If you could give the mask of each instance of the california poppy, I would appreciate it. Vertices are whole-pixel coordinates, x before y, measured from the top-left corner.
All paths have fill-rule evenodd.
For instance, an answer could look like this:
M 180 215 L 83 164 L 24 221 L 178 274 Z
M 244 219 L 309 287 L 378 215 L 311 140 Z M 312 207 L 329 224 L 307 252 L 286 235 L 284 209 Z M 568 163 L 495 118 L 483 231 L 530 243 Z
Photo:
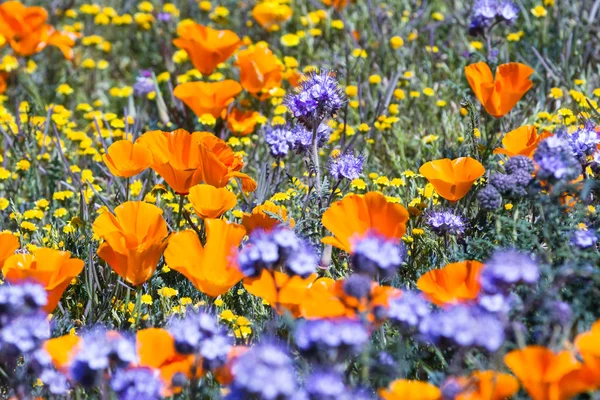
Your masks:
M 412 380 L 399 379 L 391 382 L 387 389 L 380 389 L 378 393 L 381 398 L 388 400 L 441 400 L 442 394 L 439 388 L 427 382 Z
M 409 217 L 407 210 L 403 206 L 388 201 L 383 194 L 376 192 L 370 192 L 362 196 L 355 194 L 348 195 L 343 199 L 332 204 L 329 209 L 324 212 L 322 219 L 323 224 L 334 236 L 322 238 L 323 243 L 328 244 L 351 253 L 351 239 L 373 231 L 389 239 L 399 239 L 406 233 L 406 223 Z
M 477 298 L 480 290 L 479 277 L 484 265 L 477 261 L 468 260 L 460 262 L 448 264 L 443 268 L 430 271 L 421 276 L 417 282 L 417 286 L 426 296 L 431 301 L 438 306 L 473 300 Z
M 2 94 L 6 91 L 7 85 L 6 79 L 8 75 L 6 72 L 1 72 L 0 75 L 0 94 Z
M 600 350 L 598 346 L 600 342 L 600 320 L 599 320 L 593 324 L 590 330 L 578 335 L 575 340 L 575 347 L 582 357 L 589 376 L 590 386 L 594 388 L 600 387 Z
M 227 122 L 229 130 L 236 136 L 247 136 L 253 132 L 260 116 L 258 112 L 250 110 L 246 111 L 243 111 L 237 108 L 232 108 L 231 112 L 227 116 Z
M 109 212 L 104 213 L 97 217 L 93 224 L 93 233 L 104 240 L 97 251 L 98 256 L 102 259 L 120 276 L 126 281 L 135 286 L 141 285 L 151 277 L 155 270 L 158 262 L 167 244 L 165 240 L 168 234 L 167 225 L 162 216 L 162 209 L 151 204 L 139 201 L 130 201 L 122 204 L 115 208 L 115 215 Z
M 170 396 L 181 391 L 181 388 L 173 387 L 172 383 L 174 375 L 180 373 L 189 378 L 192 376 L 192 367 L 195 365 L 197 377 L 201 375 L 202 371 L 200 363 L 195 363 L 195 355 L 182 355 L 177 352 L 175 348 L 175 342 L 168 330 L 157 328 L 140 329 L 136 334 L 136 345 L 139 365 L 159 370 L 160 374 L 165 386 L 162 395 L 165 396 Z
M 529 78 L 533 74 L 534 70 L 528 66 L 520 63 L 514 63 L 502 64 L 497 68 L 495 80 L 488 65 L 484 62 L 480 62 L 466 67 L 465 72 L 470 85 L 476 96 L 488 113 L 497 118 L 501 117 L 509 112 L 532 86 L 532 83 Z
M 191 188 L 188 197 L 192 205 L 194 211 L 201 219 L 214 218 L 218 218 L 227 211 L 232 209 L 237 203 L 237 198 L 232 192 L 225 188 L 215 188 L 214 186 L 206 184 L 199 184 Z
M 202 245 L 195 232 L 188 230 L 175 233 L 171 236 L 165 253 L 165 260 L 171 268 L 181 273 L 192 282 L 197 289 L 211 297 L 215 297 L 226 292 L 242 279 L 243 275 L 238 269 L 236 259 L 237 249 L 246 233 L 242 225 L 232 224 L 220 219 L 205 219 L 207 233 L 206 244 Z
M 50 357 L 55 368 L 61 371 L 67 371 L 76 352 L 78 351 L 81 344 L 81 339 L 77 336 L 69 334 L 45 341 L 43 347 Z
M 50 313 L 55 309 L 63 294 L 73 279 L 79 275 L 83 269 L 84 265 L 84 261 L 77 258 L 71 258 L 70 252 L 57 250 L 48 248 L 39 248 L 31 254 L 14 254 L 6 259 L 2 268 L 2 272 L 6 280 L 10 282 L 15 282 L 29 280 L 37 281 L 44 286 L 48 296 L 48 303 L 43 309 Z
M 311 285 L 316 278 L 314 274 L 304 279 L 299 276 L 290 276 L 282 272 L 263 269 L 260 276 L 256 278 L 248 278 L 244 279 L 244 287 L 250 293 L 265 300 L 278 312 L 282 314 L 287 311 L 295 317 L 300 317 L 300 306 L 304 300 L 308 290 Z
M 518 380 L 509 374 L 492 371 L 474 371 L 470 376 L 457 378 L 457 381 L 463 388 L 461 392 L 456 398 L 456 400 L 503 400 L 512 397 L 519 389 L 519 385 Z
M 18 238 L 10 232 L 2 232 L 0 235 L 0 269 L 2 268 L 4 263 L 6 259 L 13 255 L 20 246 Z
M 118 140 L 108 147 L 106 154 L 102 155 L 102 159 L 113 175 L 128 178 L 136 175 L 148 168 L 152 161 L 152 154 L 148 148 L 138 142 L 133 143 L 128 140 Z
M 295 222 L 292 217 L 288 217 L 287 210 L 284 206 L 277 205 L 270 201 L 265 201 L 264 203 L 253 208 L 252 213 L 244 213 L 242 217 L 242 225 L 247 229 L 245 230 L 249 233 L 258 228 L 265 230 L 269 230 L 282 224 L 288 224 L 290 228 L 295 227 Z M 269 214 L 274 214 L 280 218 L 274 218 Z
M 480 162 L 470 157 L 461 157 L 453 160 L 447 159 L 441 159 L 428 162 L 420 167 L 419 172 L 422 175 L 431 183 L 438 194 L 442 197 L 452 202 L 458 201 L 466 195 L 476 180 L 485 173 L 485 169 Z
M 504 358 L 504 362 L 519 379 L 529 395 L 535 400 L 557 400 L 568 399 L 582 389 L 577 382 L 568 378 L 580 369 L 581 365 L 569 351 L 562 351 L 556 354 L 551 350 L 541 346 L 529 346 L 524 348 L 511 351 Z
M 51 45 L 56 47 L 62 52 L 64 57 L 70 61 L 73 57 L 73 51 L 72 47 L 75 45 L 75 41 L 78 35 L 74 33 L 57 31 L 55 28 L 48 24 L 44 24 L 37 30 L 28 34 L 17 41 L 12 41 L 11 45 L 15 53 L 24 56 L 30 56 L 43 50 L 46 46 Z
M 201 73 L 205 75 L 209 75 L 216 69 L 217 65 L 223 62 L 229 58 L 241 44 L 241 40 L 233 31 L 227 30 L 216 30 L 200 24 L 191 22 L 179 24 L 177 31 L 179 37 L 173 40 L 174 45 L 186 51 L 196 69 Z
M 278 29 L 280 24 L 289 20 L 292 15 L 292 9 L 281 0 L 264 0 L 255 5 L 252 11 L 252 15 L 259 25 L 268 31 L 272 31 Z
M 502 140 L 503 147 L 494 148 L 494 154 L 504 154 L 511 157 L 520 155 L 532 158 L 538 144 L 544 139 L 552 135 L 550 132 L 545 131 L 538 135 L 536 127 L 532 125 L 528 126 L 523 126 L 507 133 Z
M 242 90 L 242 86 L 237 82 L 233 80 L 224 80 L 224 81 L 208 83 L 209 82 L 190 82 L 182 83 L 174 88 L 173 95 L 184 103 L 198 116 L 209 114 L 216 118 L 220 116 L 222 112 L 234 99 Z
M 265 43 L 260 43 L 241 51 L 237 55 L 237 60 L 236 64 L 240 69 L 240 81 L 243 88 L 250 93 L 263 93 L 280 86 L 282 79 L 282 64 Z
M 328 6 L 332 6 L 337 9 L 340 10 L 341 10 L 348 5 L 348 1 L 350 0 L 322 0 L 323 3 Z

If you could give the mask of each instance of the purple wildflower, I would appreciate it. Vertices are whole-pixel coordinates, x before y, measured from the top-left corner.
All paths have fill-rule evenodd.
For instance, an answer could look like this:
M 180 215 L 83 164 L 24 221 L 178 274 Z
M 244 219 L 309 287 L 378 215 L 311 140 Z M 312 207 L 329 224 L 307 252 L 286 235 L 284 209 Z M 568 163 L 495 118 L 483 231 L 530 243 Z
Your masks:
M 596 131 L 595 126 L 591 121 L 586 121 L 583 126 L 570 135 L 568 137 L 574 155 L 582 164 L 586 162 L 587 157 L 597 151 L 597 146 L 600 142 L 600 134 Z
M 573 235 L 571 239 L 571 243 L 577 247 L 581 249 L 586 249 L 591 247 L 595 245 L 598 239 L 595 231 L 593 230 L 578 229 L 573 232 Z
M 149 368 L 137 367 L 139 368 L 121 369 L 117 370 L 110 382 L 111 389 L 116 393 L 118 400 L 132 400 L 143 399 L 152 400 L 161 398 L 162 382 L 160 377 L 157 372 Z
M 292 133 L 288 126 L 284 125 L 276 125 L 278 126 L 270 127 L 272 126 L 267 127 L 264 135 L 266 143 L 268 144 L 272 155 L 275 157 L 282 157 L 286 155 L 290 150 L 292 146 L 293 142 Z
M 343 285 L 343 290 L 346 295 L 359 299 L 366 299 L 370 294 L 371 290 L 372 282 L 371 278 L 365 275 L 361 274 L 352 274 L 344 280 Z
M 581 168 L 579 162 L 574 156 L 569 142 L 565 139 L 558 136 L 552 136 L 540 142 L 534 154 L 534 160 L 537 164 L 539 168 L 537 172 L 537 177 L 542 180 L 555 180 L 553 181 L 566 180 L 570 181 L 577 178 L 581 172 Z
M 67 394 L 70 388 L 70 385 L 65 375 L 53 369 L 46 369 L 41 372 L 40 379 L 49 390 L 51 394 L 56 395 L 61 395 L 63 396 Z
M 426 218 L 426 222 L 432 231 L 439 235 L 449 234 L 452 235 L 459 235 L 464 232 L 466 225 L 462 217 L 449 210 L 444 209 L 440 210 L 436 210 L 429 212 Z
M 306 392 L 310 400 L 328 400 L 347 399 L 349 394 L 342 376 L 338 373 L 332 370 L 316 370 L 307 378 L 306 387 Z
M 373 232 L 371 232 L 362 237 L 354 238 L 351 242 L 352 263 L 354 270 L 358 273 L 366 274 L 374 277 L 379 276 L 385 278 L 393 276 L 396 272 L 398 267 L 403 263 L 407 253 L 405 246 L 400 242 L 388 239 Z
M 359 178 L 362 173 L 364 158 L 363 156 L 356 156 L 351 153 L 346 153 L 336 157 L 331 157 L 329 166 L 330 174 L 336 179 L 346 179 L 351 180 Z
M 36 311 L 47 304 L 47 295 L 45 290 L 40 284 L 29 282 L 25 282 L 20 284 L 10 285 L 6 285 L 0 286 L 0 329 L 12 319 L 13 317 Z
M 472 35 L 482 34 L 486 28 L 492 26 L 495 20 L 511 23 L 517 19 L 519 10 L 517 6 L 512 1 L 506 0 L 502 1 L 496 0 L 478 0 L 473 4 L 471 19 L 469 27 L 469 33 Z
M 291 144 L 294 149 L 299 152 L 304 152 L 311 149 L 313 137 L 313 131 L 308 129 L 302 125 L 295 125 L 291 131 Z M 320 124 L 316 132 L 317 138 L 317 147 L 323 147 L 329 140 L 331 132 L 331 128 L 326 124 Z
M 431 304 L 425 299 L 421 293 L 413 291 L 403 291 L 401 296 L 395 298 L 390 300 L 387 312 L 387 316 L 392 322 L 408 328 L 418 326 L 422 319 L 429 315 L 431 312 Z
M 0 330 L 0 357 L 16 358 L 20 355 L 32 352 L 40 347 L 44 341 L 50 338 L 50 328 L 46 318 L 46 314 L 41 311 L 37 311 L 17 316 L 13 318 L 4 326 Z
M 368 341 L 370 335 L 361 321 L 347 318 L 332 319 L 306 320 L 300 323 L 297 328 L 295 334 L 295 340 L 298 347 L 303 352 L 317 356 L 324 356 L 336 359 L 345 357 L 345 355 L 357 353 Z
M 515 285 L 520 283 L 533 284 L 537 282 L 539 278 L 539 269 L 535 261 L 528 255 L 512 250 L 496 251 L 492 256 L 485 264 L 480 276 L 480 280 L 482 291 L 488 294 L 506 293 L 508 289 Z
M 148 71 L 140 71 L 140 76 L 136 77 L 136 82 L 133 87 L 135 96 L 145 96 L 154 91 L 155 91 L 155 84 L 152 78 L 151 74 L 145 73 Z

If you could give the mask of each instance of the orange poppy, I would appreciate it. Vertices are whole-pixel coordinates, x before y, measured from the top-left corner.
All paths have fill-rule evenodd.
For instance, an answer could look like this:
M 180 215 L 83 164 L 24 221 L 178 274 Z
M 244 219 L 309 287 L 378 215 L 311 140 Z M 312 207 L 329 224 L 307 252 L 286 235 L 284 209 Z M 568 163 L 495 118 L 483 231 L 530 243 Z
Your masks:
M 226 364 L 216 369 L 215 374 L 215 378 L 221 385 L 226 386 L 231 384 L 233 380 L 232 368 L 234 363 L 238 358 L 249 350 L 249 347 L 245 346 L 238 345 L 231 348 L 230 352 L 228 353 L 227 360 Z
M 406 223 L 409 218 L 408 212 L 403 206 L 388 201 L 383 194 L 376 192 L 370 192 L 362 196 L 355 194 L 348 195 L 343 199 L 334 203 L 323 213 L 322 223 L 334 236 L 322 238 L 323 243 L 328 244 L 351 253 L 351 239 L 365 234 L 371 231 L 375 231 L 389 239 L 399 239 L 406 233 Z
M 441 269 L 432 270 L 421 276 L 417 282 L 417 286 L 426 296 L 430 301 L 439 306 L 463 302 L 467 302 L 476 299 L 480 291 L 479 277 L 484 265 L 477 261 L 467 260 L 462 262 L 452 263 L 447 265 Z
M 532 125 L 528 126 L 523 126 L 505 134 L 502 140 L 503 147 L 494 148 L 494 154 L 504 154 L 511 157 L 520 155 L 532 158 L 535 151 L 539 143 L 547 137 L 551 136 L 550 132 L 545 131 L 538 135 L 536 127 Z
M 47 304 L 44 308 L 45 311 L 50 313 L 55 309 L 63 294 L 73 279 L 79 275 L 83 269 L 84 265 L 84 261 L 77 258 L 71 258 L 71 253 L 67 251 L 63 251 L 47 248 L 39 248 L 31 254 L 16 254 L 9 257 L 5 260 L 2 270 L 5 279 L 10 282 L 15 282 L 27 280 L 33 280 L 38 282 L 45 287 L 48 297 Z
M 278 29 L 280 24 L 289 20 L 292 15 L 292 9 L 281 0 L 265 0 L 255 5 L 252 11 L 252 15 L 259 25 L 268 31 L 273 31 Z
M 58 31 L 50 25 L 44 24 L 40 28 L 33 32 L 28 34 L 17 41 L 12 41 L 11 45 L 15 53 L 24 56 L 29 56 L 37 53 L 43 50 L 46 46 L 51 45 L 56 47 L 62 52 L 64 57 L 69 60 L 73 59 L 73 51 L 72 47 L 75 45 L 75 41 L 78 35 L 74 33 L 64 32 Z
M 504 357 L 504 362 L 519 379 L 529 395 L 535 400 L 562 400 L 569 399 L 578 392 L 584 390 L 576 376 L 582 366 L 568 350 L 555 353 L 551 350 L 541 346 L 529 346 L 522 349 L 513 350 Z
M 349 1 L 347 0 L 322 0 L 323 3 L 328 6 L 332 6 L 337 9 L 340 10 L 341 10 L 347 6 Z
M 257 44 L 237 53 L 237 65 L 240 69 L 240 81 L 243 88 L 250 93 L 263 93 L 267 92 L 271 89 L 280 86 L 282 79 L 282 72 L 283 68 L 281 63 L 266 44 Z
M 497 118 L 501 117 L 509 112 L 532 86 L 532 83 L 529 78 L 533 74 L 534 70 L 528 66 L 520 63 L 514 63 L 502 64 L 497 68 L 495 79 L 492 75 L 491 69 L 484 61 L 465 67 L 465 73 L 470 85 L 476 96 L 488 113 Z
M 492 371 L 475 371 L 469 376 L 456 379 L 463 389 L 461 393 L 456 398 L 456 400 L 503 400 L 511 397 L 518 392 L 519 388 L 518 380 L 509 374 Z
M 442 396 L 441 390 L 437 387 L 427 382 L 412 380 L 398 379 L 390 383 L 387 389 L 379 389 L 378 395 L 385 400 L 441 400 Z
M 151 277 L 155 270 L 158 262 L 167 244 L 165 240 L 168 234 L 167 225 L 162 216 L 162 209 L 151 204 L 140 201 L 128 201 L 115 208 L 115 215 L 109 212 L 104 213 L 97 217 L 93 224 L 93 233 L 104 240 L 97 250 L 97 255 L 102 259 L 120 276 L 126 281 L 135 286 L 141 285 Z
M 187 82 L 176 86 L 173 92 L 174 96 L 179 99 L 184 103 L 199 117 L 205 114 L 209 114 L 216 118 L 220 116 L 222 112 L 234 99 L 242 90 L 242 86 L 237 82 L 233 80 L 224 80 L 224 81 L 208 83 L 209 82 Z
M 243 111 L 237 108 L 232 108 L 231 112 L 227 116 L 227 122 L 229 130 L 236 136 L 247 136 L 253 132 L 260 116 L 258 112 L 250 110 L 246 111 Z
M 2 94 L 6 91 L 7 85 L 6 79 L 8 75 L 7 73 L 3 72 L 1 72 L 0 75 L 0 94 Z
M 264 203 L 253 208 L 252 213 L 244 213 L 242 217 L 242 225 L 247 229 L 245 230 L 249 233 L 258 228 L 265 230 L 270 230 L 277 226 L 284 224 L 288 224 L 291 229 L 295 226 L 295 221 L 287 215 L 287 209 L 283 206 L 277 205 L 270 201 L 265 201 Z M 277 215 L 280 219 L 269 216 L 269 214 Z
M 102 159 L 113 175 L 128 178 L 137 175 L 149 167 L 152 161 L 152 154 L 148 148 L 138 142 L 133 143 L 128 140 L 119 140 L 109 146 L 106 154 L 102 155 Z
M 179 37 L 173 40 L 173 44 L 178 47 L 185 50 L 190 58 L 193 65 L 199 72 L 205 75 L 210 75 L 216 69 L 217 65 L 228 59 L 242 43 L 240 39 L 233 31 L 227 30 L 217 30 L 195 23 L 191 22 L 178 25 L 177 33 Z
M 296 318 L 300 316 L 300 306 L 304 300 L 310 285 L 316 280 L 316 273 L 304 279 L 299 276 L 289 276 L 283 272 L 275 271 L 269 271 L 265 269 L 261 273 L 260 277 L 244 279 L 244 287 L 250 293 L 267 301 L 274 309 L 282 315 L 286 310 Z
M 171 235 L 165 254 L 165 260 L 171 269 L 178 271 L 191 281 L 198 290 L 209 296 L 214 297 L 223 294 L 241 280 L 243 276 L 237 265 L 237 249 L 246 233 L 242 225 L 232 224 L 220 219 L 205 219 L 206 229 L 206 245 L 202 245 L 195 232 L 188 230 L 175 233 Z
M 600 342 L 600 320 L 599 320 L 593 324 L 590 330 L 577 336 L 575 340 L 575 347 L 582 357 L 587 371 L 590 377 L 590 385 L 592 388 L 596 388 L 600 387 L 600 349 L 598 345 Z
M 5 260 L 14 254 L 16 250 L 18 250 L 20 246 L 18 238 L 10 232 L 2 232 L 0 235 L 0 269 L 3 267 Z
M 184 375 L 189 379 L 192 375 L 192 366 L 194 366 L 195 359 L 194 355 L 182 355 L 177 352 L 175 348 L 175 342 L 168 330 L 157 328 L 140 329 L 136 334 L 136 344 L 139 366 L 147 367 L 159 370 L 164 386 L 162 396 L 171 396 L 175 393 L 179 393 L 182 388 L 172 387 L 172 381 L 175 374 L 180 373 Z M 196 363 L 196 375 L 201 377 L 202 371 L 200 363 Z
M 485 173 L 485 169 L 480 162 L 470 157 L 461 157 L 453 160 L 447 159 L 441 159 L 428 162 L 420 167 L 419 172 L 422 175 L 431 183 L 438 194 L 442 197 L 452 202 L 458 201 L 466 195 L 476 180 Z
M 78 350 L 81 344 L 81 339 L 77 336 L 68 334 L 59 337 L 47 340 L 44 344 L 43 347 L 50 357 L 55 368 L 63 372 L 67 371 L 71 363 L 73 357 Z
M 214 186 L 206 184 L 199 184 L 191 188 L 188 197 L 192 205 L 194 211 L 201 219 L 214 218 L 218 218 L 227 211 L 235 207 L 237 203 L 237 198 L 232 192 L 225 188 L 215 188 Z

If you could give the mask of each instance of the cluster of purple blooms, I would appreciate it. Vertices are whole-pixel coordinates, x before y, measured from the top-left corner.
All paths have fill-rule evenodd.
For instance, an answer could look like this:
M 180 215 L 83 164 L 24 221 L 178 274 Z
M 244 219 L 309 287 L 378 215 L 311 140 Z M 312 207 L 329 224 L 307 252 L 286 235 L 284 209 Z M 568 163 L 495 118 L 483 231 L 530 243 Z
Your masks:
M 345 318 L 330 319 L 306 320 L 299 323 L 296 329 L 295 336 L 295 340 L 297 347 L 304 353 L 316 357 L 330 361 L 338 361 L 358 352 L 366 345 L 369 339 L 369 333 L 364 325 L 360 320 Z
M 534 154 L 534 160 L 538 166 L 537 177 L 542 180 L 547 180 L 552 182 L 561 181 L 570 181 L 576 179 L 580 174 L 582 169 L 580 163 L 575 155 L 574 151 L 568 138 L 561 135 L 556 135 L 543 140 L 538 146 Z
M 344 179 L 353 180 L 359 178 L 361 175 L 363 170 L 364 156 L 356 156 L 350 152 L 348 152 L 335 157 L 330 158 L 329 168 L 330 174 L 334 179 Z
M 136 82 L 133 86 L 135 96 L 145 96 L 152 92 L 156 90 L 154 81 L 152 77 L 152 72 L 148 70 L 141 70 L 138 77 L 136 78 Z
M 275 157 L 285 157 L 290 151 L 294 150 L 300 153 L 308 151 L 312 144 L 313 132 L 302 125 L 297 125 L 293 127 L 286 125 L 279 125 L 271 127 L 267 127 L 264 136 L 266 142 L 269 146 L 271 154 Z M 325 124 L 320 124 L 317 130 L 317 146 L 322 147 L 328 142 L 331 132 L 331 128 Z
M 463 234 L 466 227 L 466 224 L 464 218 L 448 209 L 442 209 L 440 210 L 434 210 L 426 214 L 426 223 L 432 231 L 438 235 L 442 236 L 446 234 L 453 235 L 459 235 Z
M 476 0 L 473 6 L 471 19 L 469 27 L 469 34 L 474 35 L 483 34 L 486 28 L 490 27 L 497 22 L 503 22 L 512 23 L 517 19 L 519 11 L 518 7 L 511 0 Z
M 376 398 L 372 395 L 365 390 L 349 388 L 345 383 L 342 375 L 336 371 L 329 369 L 316 369 L 312 374 L 308 376 L 306 381 L 305 390 L 299 398 L 310 400 L 371 400 Z
M 354 271 L 360 274 L 364 274 L 376 278 L 388 278 L 394 275 L 399 267 L 405 260 L 407 254 L 407 250 L 404 243 L 388 239 L 374 232 L 369 232 L 362 237 L 354 238 L 351 242 L 351 260 Z
M 431 314 L 432 310 L 431 304 L 420 292 L 406 290 L 408 291 L 403 291 L 402 295 L 391 300 L 390 300 L 386 315 L 390 321 L 406 330 L 412 330 L 417 329 L 422 320 Z
M 151 400 L 157 400 L 161 398 L 162 382 L 159 377 L 157 371 L 148 368 L 140 367 L 125 369 L 118 369 L 111 380 L 110 386 L 117 396 L 118 400 L 136 400 L 140 399 Z
M 590 156 L 600 152 L 597 147 L 600 142 L 600 133 L 595 130 L 596 126 L 593 122 L 588 120 L 572 134 L 567 136 L 568 140 L 573 152 L 573 154 L 581 164 L 586 164 L 588 155 Z
M 300 238 L 290 229 L 283 227 L 278 227 L 268 231 L 258 229 L 253 231 L 249 236 L 249 240 L 240 252 L 238 258 L 239 268 L 244 275 L 250 277 L 256 277 L 260 275 L 263 269 L 272 270 L 281 267 L 291 275 L 297 275 L 305 277 L 315 272 L 319 260 L 312 246 L 305 240 Z
M 591 229 L 578 229 L 573 232 L 571 239 L 571 243 L 577 247 L 581 249 L 585 249 L 593 247 L 597 243 L 598 239 L 595 230 Z
M 499 208 L 502 202 L 502 198 L 515 199 L 527 196 L 527 189 L 532 179 L 532 175 L 535 169 L 533 162 L 527 156 L 512 156 L 505 164 L 505 173 L 496 172 L 490 176 L 489 183 L 485 188 L 479 191 L 478 196 L 478 201 L 481 207 L 486 210 L 493 210 Z

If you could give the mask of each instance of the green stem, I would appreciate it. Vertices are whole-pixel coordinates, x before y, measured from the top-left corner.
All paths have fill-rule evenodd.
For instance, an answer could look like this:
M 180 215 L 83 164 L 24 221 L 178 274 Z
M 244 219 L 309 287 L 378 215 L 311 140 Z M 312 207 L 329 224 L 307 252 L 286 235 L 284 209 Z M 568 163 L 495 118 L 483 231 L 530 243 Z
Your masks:
M 180 194 L 179 207 L 177 220 L 176 225 L 177 230 L 180 226 L 180 224 L 181 218 L 183 214 L 183 210 L 184 196 L 183 194 Z

